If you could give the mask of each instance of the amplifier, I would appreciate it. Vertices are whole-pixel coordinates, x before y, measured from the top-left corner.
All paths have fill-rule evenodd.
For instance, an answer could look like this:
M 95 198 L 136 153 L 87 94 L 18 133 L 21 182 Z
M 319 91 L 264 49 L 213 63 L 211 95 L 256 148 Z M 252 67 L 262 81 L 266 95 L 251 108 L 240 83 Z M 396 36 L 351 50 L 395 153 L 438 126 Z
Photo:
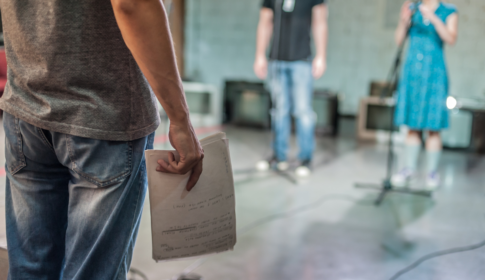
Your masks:
M 469 111 L 461 110 L 451 110 L 449 119 L 450 123 L 449 128 L 441 131 L 442 143 L 445 148 L 454 148 L 465 149 L 470 148 L 472 139 L 473 114 Z
M 260 82 L 234 81 L 225 81 L 224 100 L 224 122 L 244 126 L 267 128 L 270 128 L 270 116 L 271 100 L 269 92 L 266 89 L 264 83 Z
M 222 97 L 217 87 L 212 85 L 200 83 L 188 82 L 183 82 L 183 87 L 190 114 L 190 120 L 195 128 L 202 127 L 216 126 L 221 124 L 222 116 Z M 167 117 L 162 106 L 158 103 L 160 115 L 166 120 Z
M 315 131 L 316 135 L 328 135 L 335 136 L 338 134 L 339 120 L 339 103 L 338 94 L 334 92 L 327 90 L 317 90 L 314 92 L 313 103 L 313 109 L 317 117 Z
M 394 114 L 394 108 L 395 102 L 393 98 L 381 98 L 376 96 L 372 96 L 361 99 L 357 123 L 357 133 L 359 140 L 366 140 L 389 139 L 389 131 L 397 132 L 398 128 L 391 122 L 392 114 Z
M 272 104 L 270 94 L 266 89 L 264 83 L 260 82 L 236 81 L 226 81 L 225 85 L 224 108 L 224 122 L 244 126 L 269 128 L 271 123 L 270 118 L 270 113 Z M 313 101 L 313 109 L 316 115 L 316 124 L 315 133 L 318 135 L 336 135 L 338 132 L 338 110 L 339 102 L 337 93 L 327 90 L 315 90 Z
M 464 149 L 482 154 L 485 154 L 485 130 L 483 129 L 485 126 L 485 101 L 481 99 L 467 98 L 455 98 L 450 96 L 447 103 L 450 109 L 450 129 L 442 131 L 443 145 L 448 148 L 453 148 Z
M 390 83 L 386 82 L 372 81 L 370 85 L 369 94 L 369 96 L 380 97 L 384 97 L 389 98 L 393 97 L 393 95 L 396 89 L 396 84 L 391 85 Z

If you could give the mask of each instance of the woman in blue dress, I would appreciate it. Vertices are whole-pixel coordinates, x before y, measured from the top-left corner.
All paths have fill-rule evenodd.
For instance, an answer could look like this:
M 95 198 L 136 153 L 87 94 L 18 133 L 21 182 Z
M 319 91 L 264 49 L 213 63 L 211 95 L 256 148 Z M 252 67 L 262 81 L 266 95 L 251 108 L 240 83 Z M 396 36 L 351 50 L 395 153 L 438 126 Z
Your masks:
M 393 186 L 406 186 L 415 174 L 421 146 L 421 131 L 428 131 L 428 136 L 426 141 L 427 177 L 426 183 L 428 188 L 436 188 L 439 184 L 439 176 L 437 170 L 442 147 L 439 131 L 448 127 L 448 110 L 446 104 L 448 93 L 448 80 L 443 48 L 445 44 L 454 45 L 457 39 L 458 29 L 458 16 L 456 6 L 437 0 L 423 0 L 417 5 L 407 2 L 402 6 L 400 22 L 396 31 L 396 42 L 400 45 L 405 40 L 407 31 L 409 28 L 409 48 L 398 89 L 395 120 L 395 125 L 405 125 L 410 129 L 406 139 L 405 158 L 405 167 L 392 177 Z

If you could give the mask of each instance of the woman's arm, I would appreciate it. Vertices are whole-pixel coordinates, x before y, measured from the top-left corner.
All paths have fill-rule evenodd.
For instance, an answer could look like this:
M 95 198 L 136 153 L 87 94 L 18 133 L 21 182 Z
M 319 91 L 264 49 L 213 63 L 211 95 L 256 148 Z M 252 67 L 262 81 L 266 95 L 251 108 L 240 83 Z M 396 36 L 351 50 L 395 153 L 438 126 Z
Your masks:
M 456 13 L 451 14 L 446 20 L 446 23 L 442 21 L 439 17 L 437 17 L 435 13 L 427 7 L 422 4 L 419 8 L 422 14 L 425 18 L 429 19 L 434 26 L 441 39 L 445 42 L 450 45 L 454 45 L 456 43 L 458 34 L 458 14 Z
M 408 30 L 410 26 L 411 20 L 412 12 L 410 8 L 411 3 L 410 1 L 406 1 L 403 5 L 401 9 L 401 13 L 399 23 L 395 33 L 395 38 L 396 44 L 400 46 L 404 41 L 407 35 Z

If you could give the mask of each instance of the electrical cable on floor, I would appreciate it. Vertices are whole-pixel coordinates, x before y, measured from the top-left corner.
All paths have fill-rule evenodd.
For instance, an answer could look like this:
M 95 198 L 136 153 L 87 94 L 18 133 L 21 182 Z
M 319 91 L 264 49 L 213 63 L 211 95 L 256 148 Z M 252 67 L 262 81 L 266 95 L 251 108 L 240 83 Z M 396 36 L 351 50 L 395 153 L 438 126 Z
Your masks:
M 128 280 L 137 280 L 136 275 L 140 276 L 143 280 L 148 280 L 148 278 L 144 273 L 139 270 L 134 268 L 130 268 L 129 271 L 129 273 Z
M 314 202 L 289 211 L 264 217 L 244 227 L 239 231 L 238 235 L 241 236 L 253 229 L 276 220 L 290 216 L 316 208 L 325 202 L 333 200 L 337 200 L 358 201 L 354 197 L 346 195 L 333 194 L 331 195 L 326 195 Z M 480 243 L 471 246 L 459 247 L 432 253 L 424 256 L 409 266 L 396 273 L 390 280 L 395 280 L 414 269 L 422 263 L 428 260 L 446 255 L 474 250 L 485 247 L 485 240 Z M 189 274 L 190 273 L 205 263 L 209 257 L 205 257 L 198 260 L 186 267 L 181 275 Z M 372 206 L 373 202 L 369 201 L 369 204 L 362 202 L 357 204 Z M 171 279 L 172 280 L 178 279 L 178 276 Z
M 335 194 L 328 194 L 323 196 L 319 199 L 312 203 L 284 212 L 276 214 L 270 215 L 266 217 L 259 219 L 245 226 L 238 231 L 238 236 L 242 236 L 251 230 L 255 228 L 271 222 L 277 220 L 298 214 L 307 211 L 312 210 L 318 207 L 324 203 L 328 201 L 342 200 L 354 202 L 358 204 L 369 206 L 373 206 L 373 202 L 370 200 L 368 204 L 364 202 L 360 202 L 354 197 L 349 195 Z M 177 280 L 181 276 L 186 275 L 190 273 L 205 263 L 210 257 L 204 257 L 194 262 L 183 270 L 182 274 L 173 277 L 171 280 Z
M 356 202 L 360 205 L 372 206 L 374 202 L 370 201 L 368 204 L 364 202 L 358 202 L 356 198 L 350 195 L 334 194 L 325 195 L 316 201 L 312 203 L 299 207 L 295 209 L 280 213 L 271 215 L 257 220 L 245 226 L 238 231 L 238 236 L 244 235 L 255 228 L 271 222 L 277 220 L 298 214 L 307 211 L 312 210 L 324 203 L 328 201 L 343 200 Z M 447 255 L 452 254 L 476 250 L 485 247 L 485 240 L 475 245 L 454 248 L 436 252 L 426 255 L 422 257 L 407 267 L 396 273 L 390 280 L 395 280 L 414 269 L 424 262 L 431 259 Z M 185 268 L 181 274 L 173 277 L 169 280 L 175 280 L 180 279 L 181 276 L 187 275 L 205 263 L 211 256 L 208 256 L 197 260 Z M 145 280 L 149 279 L 141 272 L 135 269 L 130 269 L 130 272 L 140 275 Z
M 390 280 L 395 280 L 414 269 L 424 262 L 431 259 L 447 255 L 452 254 L 470 251 L 476 250 L 485 247 L 485 240 L 475 245 L 454 248 L 436 252 L 424 256 L 419 259 L 407 267 L 396 273 Z

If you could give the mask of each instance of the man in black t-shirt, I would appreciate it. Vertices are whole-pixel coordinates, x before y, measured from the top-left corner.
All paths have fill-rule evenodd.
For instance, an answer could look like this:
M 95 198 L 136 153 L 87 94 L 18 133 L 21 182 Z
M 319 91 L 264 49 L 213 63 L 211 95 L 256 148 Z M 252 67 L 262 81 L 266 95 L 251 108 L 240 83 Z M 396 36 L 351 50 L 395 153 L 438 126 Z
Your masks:
M 264 79 L 269 75 L 269 84 L 271 91 L 273 103 L 272 119 L 275 138 L 273 145 L 274 149 L 274 159 L 277 163 L 277 169 L 284 170 L 288 168 L 287 159 L 288 144 L 290 133 L 290 111 L 296 119 L 300 166 L 296 169 L 297 175 L 305 176 L 309 174 L 314 147 L 314 131 L 316 118 L 312 108 L 313 79 L 318 79 L 324 74 L 326 67 L 327 21 L 327 7 L 323 0 L 263 0 L 257 34 L 257 42 L 256 59 L 254 65 L 254 71 L 259 78 Z M 315 57 L 312 59 L 310 44 L 310 36 L 312 32 L 316 51 Z M 265 54 L 271 39 L 273 38 L 269 56 L 270 60 L 269 64 Z

